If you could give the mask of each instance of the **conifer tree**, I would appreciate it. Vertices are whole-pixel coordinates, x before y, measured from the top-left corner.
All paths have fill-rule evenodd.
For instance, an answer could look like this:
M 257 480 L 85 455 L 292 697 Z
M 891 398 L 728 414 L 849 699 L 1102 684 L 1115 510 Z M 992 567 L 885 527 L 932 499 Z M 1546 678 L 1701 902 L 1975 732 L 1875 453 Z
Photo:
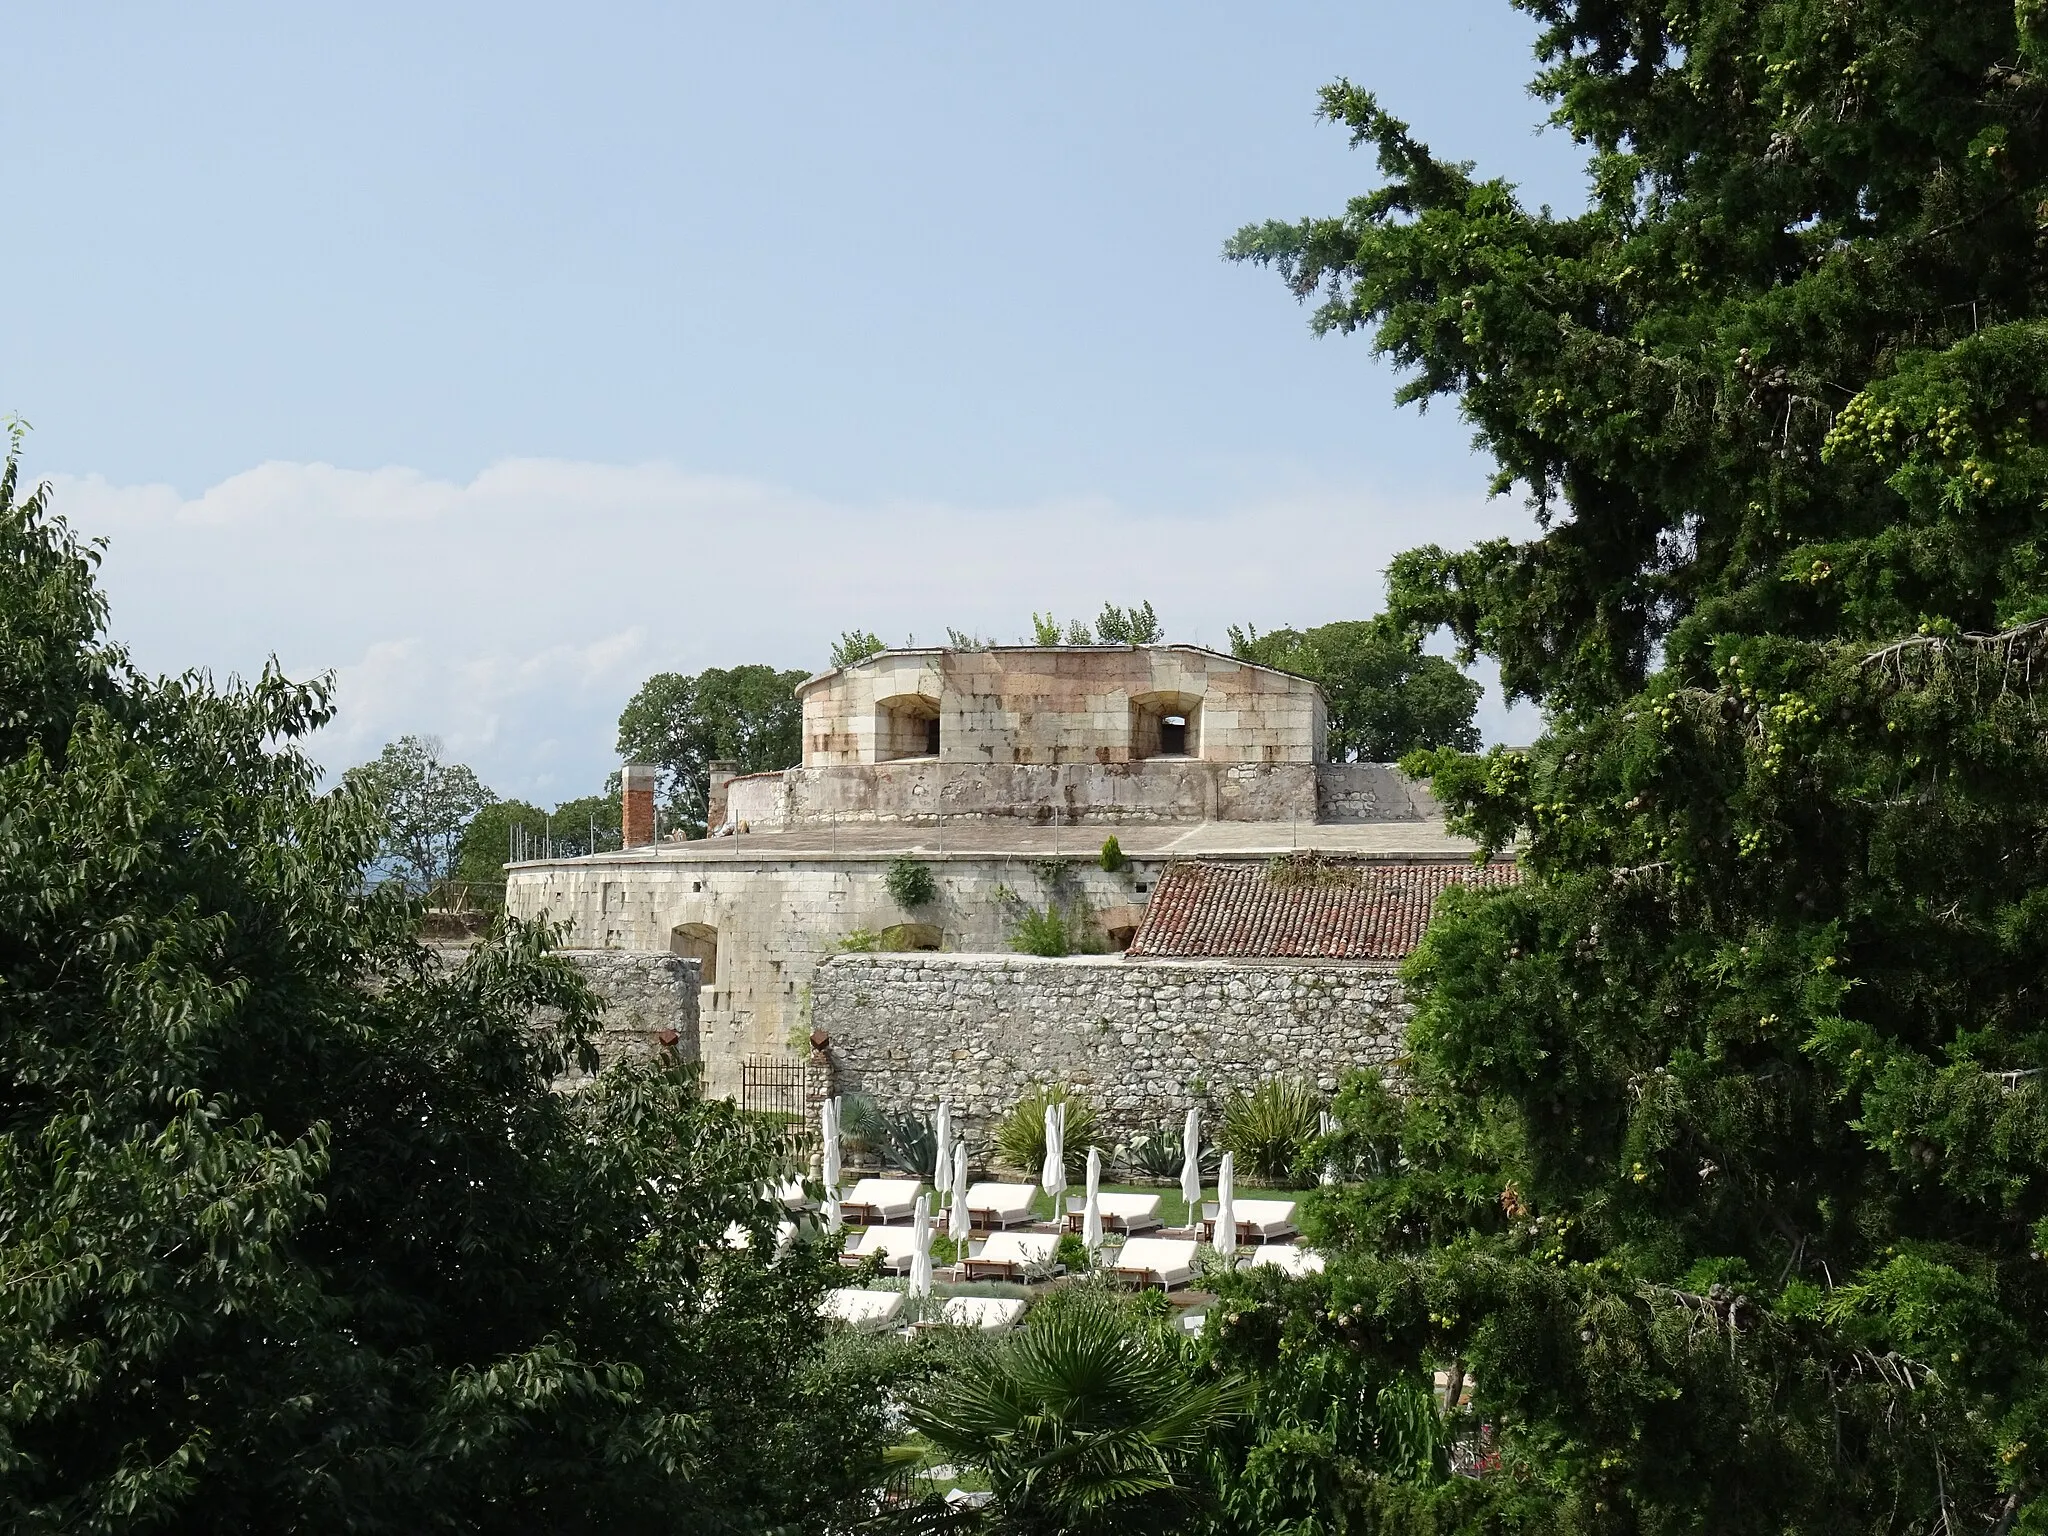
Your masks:
M 2033 0 L 1521 0 L 1541 24 L 1539 91 L 1589 153 L 1590 203 L 1571 217 L 1528 208 L 1507 185 L 1436 157 L 1370 93 L 1343 81 L 1324 90 L 1322 112 L 1376 152 L 1382 182 L 1337 216 L 1242 230 L 1230 253 L 1277 268 L 1326 331 L 1364 330 L 1404 370 L 1403 400 L 1453 399 L 1536 520 L 1530 538 L 1408 553 L 1391 572 L 1393 612 L 1497 659 L 1508 691 L 1543 704 L 1549 728 L 1533 749 L 1418 761 L 1489 848 L 1517 847 L 1528 878 L 1518 890 L 1450 898 L 1409 971 L 1418 1002 L 1406 1099 L 1354 1089 L 1327 1153 L 1357 1175 L 1314 1214 L 1332 1269 L 1287 1300 L 1272 1281 L 1248 1295 L 1222 1346 L 1296 1391 L 1319 1360 L 1357 1401 L 1437 1367 L 1477 1384 L 1461 1478 L 1432 1461 L 1389 1462 L 1371 1414 L 1301 1413 L 1252 1465 L 1264 1523 L 1308 1517 L 1273 1468 L 1337 1465 L 1297 1485 L 1397 1530 L 1818 1532 L 2048 1530 L 2048 714 L 2048 12 Z

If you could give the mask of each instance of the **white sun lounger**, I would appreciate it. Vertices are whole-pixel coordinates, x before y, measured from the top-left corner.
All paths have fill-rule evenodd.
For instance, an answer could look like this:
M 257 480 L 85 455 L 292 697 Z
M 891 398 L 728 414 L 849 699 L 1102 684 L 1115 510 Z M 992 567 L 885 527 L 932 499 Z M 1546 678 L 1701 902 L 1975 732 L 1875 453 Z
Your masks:
M 962 1264 L 967 1280 L 988 1278 L 1023 1279 L 1028 1271 L 1048 1269 L 1052 1264 L 1057 1240 L 1054 1234 L 997 1232 L 988 1236 L 978 1249 L 971 1249 Z
M 992 1332 L 1003 1332 L 1013 1327 L 1023 1314 L 1026 1302 L 1021 1298 L 959 1296 L 947 1299 L 940 1314 L 944 1322 L 956 1326 L 977 1328 Z
M 1160 1198 L 1156 1195 L 1129 1193 L 1100 1193 L 1097 1199 L 1105 1230 L 1116 1230 L 1132 1234 L 1158 1228 L 1163 1224 L 1157 1214 Z M 1067 1204 L 1067 1225 L 1069 1230 L 1077 1232 L 1082 1230 L 1085 1207 L 1085 1197 L 1069 1197 Z
M 819 1309 L 821 1316 L 848 1324 L 864 1331 L 878 1330 L 887 1326 L 901 1310 L 905 1300 L 904 1292 L 843 1288 L 828 1292 L 821 1301 Z
M 913 1229 L 900 1227 L 892 1229 L 876 1226 L 852 1235 L 839 1256 L 841 1265 L 857 1267 L 871 1257 L 882 1256 L 884 1273 L 905 1274 L 910 1270 L 913 1248 L 912 1239 Z
M 728 1227 L 724 1241 L 725 1247 L 742 1251 L 751 1247 L 752 1232 L 737 1222 Z M 783 1221 L 778 1224 L 774 1254 L 779 1257 L 788 1250 L 794 1240 L 797 1225 L 792 1221 Z
M 916 1197 L 922 1186 L 917 1179 L 863 1178 L 841 1200 L 842 1217 L 847 1223 L 862 1225 L 911 1219 Z
M 801 1178 L 782 1181 L 772 1192 L 770 1197 L 779 1200 L 790 1212 L 799 1214 L 817 1209 L 817 1203 L 808 1196 Z
M 1237 1241 L 1240 1245 L 1287 1241 L 1298 1234 L 1292 1219 L 1296 1204 L 1291 1201 L 1241 1199 L 1233 1202 Z M 1212 1235 L 1218 1208 L 1214 1201 L 1203 1205 L 1204 1237 Z
M 1283 1243 L 1255 1246 L 1250 1259 L 1251 1267 L 1275 1267 L 1296 1278 L 1325 1270 L 1325 1261 L 1321 1255 L 1308 1248 Z
M 1001 1228 L 1028 1223 L 1034 1220 L 1032 1202 L 1038 1191 L 1035 1184 L 978 1183 L 970 1186 L 966 1198 L 971 1227 L 976 1229 Z
M 1192 1239 L 1130 1238 L 1113 1254 L 1115 1274 L 1143 1286 L 1155 1284 L 1169 1290 L 1193 1279 L 1197 1245 Z

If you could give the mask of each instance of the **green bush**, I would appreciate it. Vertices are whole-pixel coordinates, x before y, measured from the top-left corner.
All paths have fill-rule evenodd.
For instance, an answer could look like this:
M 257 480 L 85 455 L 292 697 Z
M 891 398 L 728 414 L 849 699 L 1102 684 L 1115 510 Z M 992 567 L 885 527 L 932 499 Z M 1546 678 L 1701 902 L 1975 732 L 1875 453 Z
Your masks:
M 905 910 L 918 908 L 936 900 L 938 893 L 936 880 L 928 866 L 908 857 L 899 857 L 892 862 L 885 877 L 885 885 L 891 897 Z
M 1066 1124 L 1062 1159 L 1070 1177 L 1084 1165 L 1088 1148 L 1095 1143 L 1098 1130 L 1098 1112 L 1088 1099 L 1062 1086 L 1038 1086 L 1026 1094 L 1010 1112 L 997 1131 L 996 1148 L 999 1157 L 1012 1168 L 1036 1178 L 1042 1167 L 1045 1152 L 1044 1111 L 1049 1103 L 1066 1104 Z
M 1126 868 L 1130 861 L 1121 849 L 1117 838 L 1113 835 L 1106 839 L 1102 845 L 1099 862 L 1102 869 L 1110 873 L 1116 873 Z
M 842 1100 L 842 1132 L 874 1153 L 886 1167 L 930 1181 L 936 1173 L 936 1131 L 930 1119 L 913 1111 L 894 1113 L 883 1109 L 866 1095 L 849 1095 Z
M 837 940 L 837 946 L 842 952 L 861 953 L 880 951 L 884 946 L 882 935 L 871 929 L 861 928 L 850 931 Z
M 1088 1272 L 1092 1267 L 1089 1253 L 1079 1235 L 1071 1232 L 1063 1232 L 1055 1244 L 1054 1260 L 1071 1274 L 1083 1274 Z
M 1286 1180 L 1307 1144 L 1317 1133 L 1320 1102 L 1312 1085 L 1297 1079 L 1275 1078 L 1261 1084 L 1249 1094 L 1236 1094 L 1225 1104 L 1217 1142 L 1223 1150 L 1232 1152 L 1245 1173 L 1269 1181 Z
M 1017 920 L 1009 941 L 1011 949 L 1021 953 L 1050 958 L 1063 957 L 1073 952 L 1073 937 L 1065 918 L 1055 906 L 1042 911 L 1027 907 Z

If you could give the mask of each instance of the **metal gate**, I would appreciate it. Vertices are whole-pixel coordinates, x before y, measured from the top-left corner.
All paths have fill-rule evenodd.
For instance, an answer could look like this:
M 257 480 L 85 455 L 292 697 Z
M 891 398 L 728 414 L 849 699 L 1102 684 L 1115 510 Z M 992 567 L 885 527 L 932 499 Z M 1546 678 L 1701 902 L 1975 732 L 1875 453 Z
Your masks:
M 817 1109 L 814 1094 L 819 1091 L 819 1076 L 806 1061 L 782 1057 L 748 1057 L 742 1061 L 740 1104 L 743 1111 L 767 1121 L 781 1133 L 787 1153 L 796 1158 L 805 1158 L 817 1143 Z

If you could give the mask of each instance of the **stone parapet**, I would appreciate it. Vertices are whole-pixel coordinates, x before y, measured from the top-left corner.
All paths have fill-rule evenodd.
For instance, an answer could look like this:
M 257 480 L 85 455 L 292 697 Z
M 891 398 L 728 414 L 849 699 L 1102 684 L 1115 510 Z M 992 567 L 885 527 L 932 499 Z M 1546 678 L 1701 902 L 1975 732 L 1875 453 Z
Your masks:
M 1174 1124 L 1192 1104 L 1210 1106 L 1273 1077 L 1306 1078 L 1327 1094 L 1349 1070 L 1395 1064 L 1412 1010 L 1396 975 L 1387 967 L 1336 963 L 1134 962 L 1117 957 L 1039 958 L 957 954 L 847 954 L 820 963 L 813 976 L 813 1023 L 828 1036 L 840 1092 L 868 1093 L 886 1108 L 928 1110 L 947 1098 L 983 1148 L 996 1121 L 1034 1084 L 1062 1083 L 1084 1092 L 1101 1109 L 1109 1142 Z

